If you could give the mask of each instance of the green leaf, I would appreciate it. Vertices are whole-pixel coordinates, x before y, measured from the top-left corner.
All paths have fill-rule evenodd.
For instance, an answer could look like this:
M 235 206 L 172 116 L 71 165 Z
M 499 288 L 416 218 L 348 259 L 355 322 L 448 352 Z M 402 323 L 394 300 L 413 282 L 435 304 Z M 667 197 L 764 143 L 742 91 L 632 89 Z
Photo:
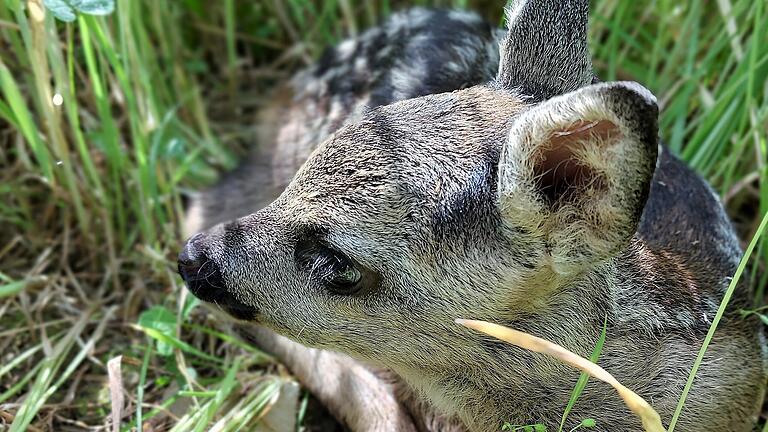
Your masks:
M 114 0 L 71 0 L 76 9 L 80 12 L 85 14 L 101 16 L 111 14 L 114 10 L 115 5 Z
M 198 298 L 190 295 L 187 298 L 184 306 L 182 310 L 182 319 L 185 320 L 189 317 L 190 313 L 202 302 Z
M 152 329 L 161 334 L 172 338 L 175 336 L 176 322 L 176 316 L 163 306 L 157 305 L 141 313 L 138 322 L 139 326 L 148 329 Z M 161 340 L 156 340 L 157 351 L 160 355 L 167 356 L 172 354 L 172 346 Z
M 168 376 L 160 376 L 156 378 L 155 378 L 154 382 L 156 386 L 162 388 L 167 386 L 172 382 L 172 378 Z
M 596 426 L 596 421 L 592 418 L 587 418 L 582 420 L 581 425 L 582 427 L 591 428 Z
M 45 7 L 57 18 L 62 21 L 68 22 L 72 22 L 76 19 L 77 13 L 92 15 L 106 15 L 111 14 L 114 10 L 114 0 L 43 0 Z
M 73 22 L 76 18 L 76 13 L 75 9 L 71 6 L 69 1 L 64 0 L 44 0 L 43 2 L 46 8 L 57 18 L 62 21 L 67 22 Z

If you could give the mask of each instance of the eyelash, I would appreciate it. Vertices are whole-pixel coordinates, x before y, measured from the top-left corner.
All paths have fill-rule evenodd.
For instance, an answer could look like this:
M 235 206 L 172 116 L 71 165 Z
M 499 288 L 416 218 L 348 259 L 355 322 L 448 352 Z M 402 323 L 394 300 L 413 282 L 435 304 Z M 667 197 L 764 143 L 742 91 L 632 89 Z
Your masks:
M 337 256 L 326 253 L 323 251 L 318 250 L 314 257 L 313 261 L 309 267 L 309 273 L 321 279 L 324 279 L 330 276 L 334 273 L 332 266 L 335 264 L 331 260 Z M 320 270 L 324 270 L 324 272 L 319 272 Z
M 362 284 L 363 274 L 355 262 L 344 254 L 318 241 L 302 241 L 297 243 L 295 255 L 297 263 L 309 272 L 311 278 L 321 280 L 327 290 L 336 294 L 347 295 L 356 293 Z M 345 280 L 343 276 L 352 276 L 355 280 Z

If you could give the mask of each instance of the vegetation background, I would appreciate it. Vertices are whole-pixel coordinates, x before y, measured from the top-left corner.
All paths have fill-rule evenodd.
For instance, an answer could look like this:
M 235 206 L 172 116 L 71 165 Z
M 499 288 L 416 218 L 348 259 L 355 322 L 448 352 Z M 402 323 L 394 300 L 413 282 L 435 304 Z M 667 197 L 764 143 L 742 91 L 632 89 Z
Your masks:
M 112 0 L 47 0 L 67 22 L 55 19 L 40 0 L 0 0 L 0 271 L 0 430 L 107 430 L 115 414 L 123 430 L 233 430 L 254 423 L 275 398 L 282 369 L 255 348 L 233 339 L 183 291 L 175 270 L 184 193 L 211 184 L 219 173 L 232 168 L 255 139 L 254 118 L 275 84 L 319 56 L 323 48 L 374 24 L 393 10 L 412 5 L 470 8 L 501 25 L 503 1 L 289 0 L 117 0 L 114 11 L 105 16 L 67 12 L 67 4 L 91 13 L 108 12 Z M 662 108 L 661 131 L 666 143 L 712 183 L 723 199 L 746 246 L 768 210 L 768 5 L 764 1 L 738 0 L 628 2 L 615 0 L 592 1 L 591 46 L 598 75 L 606 80 L 629 79 L 641 82 L 657 95 Z M 747 270 L 756 299 L 754 314 L 763 311 L 768 273 L 768 234 L 758 242 Z M 123 398 L 122 409 L 111 413 L 111 399 Z M 110 396 L 109 370 L 114 388 L 123 388 Z

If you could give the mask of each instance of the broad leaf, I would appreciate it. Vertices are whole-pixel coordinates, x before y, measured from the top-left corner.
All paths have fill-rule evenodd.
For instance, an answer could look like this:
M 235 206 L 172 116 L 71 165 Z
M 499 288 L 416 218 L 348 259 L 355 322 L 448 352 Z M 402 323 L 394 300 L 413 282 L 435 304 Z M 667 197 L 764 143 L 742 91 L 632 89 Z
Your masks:
M 112 13 L 115 7 L 114 0 L 42 0 L 45 6 L 57 19 L 67 22 L 71 22 L 76 19 L 77 13 L 81 13 L 91 15 L 107 15 Z
M 158 333 L 171 338 L 175 337 L 176 321 L 176 316 L 167 309 L 162 306 L 157 305 L 141 313 L 138 323 L 142 328 L 155 330 Z M 172 345 L 161 339 L 156 339 L 158 354 L 166 356 L 172 354 Z

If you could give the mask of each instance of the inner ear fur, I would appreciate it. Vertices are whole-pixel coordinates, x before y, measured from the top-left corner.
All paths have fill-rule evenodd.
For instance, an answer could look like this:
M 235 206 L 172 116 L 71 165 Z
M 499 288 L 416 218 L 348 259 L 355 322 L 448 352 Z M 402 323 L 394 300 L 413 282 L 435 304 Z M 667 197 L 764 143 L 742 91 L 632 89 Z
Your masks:
M 499 203 L 501 214 L 510 225 L 542 238 L 548 250 L 553 269 L 560 274 L 573 273 L 614 255 L 626 246 L 636 231 L 648 194 L 658 152 L 657 125 L 658 111 L 654 97 L 644 88 L 634 83 L 604 83 L 590 86 L 546 101 L 525 112 L 514 120 L 501 156 L 499 171 Z
M 587 121 L 579 120 L 564 128 L 553 131 L 551 136 L 543 141 L 534 158 L 533 172 L 536 188 L 550 208 L 574 204 L 590 190 L 598 191 L 603 190 L 608 186 L 605 173 L 599 171 L 597 166 L 589 161 L 593 145 L 600 148 L 611 145 L 613 141 L 623 138 L 619 128 L 608 120 Z

